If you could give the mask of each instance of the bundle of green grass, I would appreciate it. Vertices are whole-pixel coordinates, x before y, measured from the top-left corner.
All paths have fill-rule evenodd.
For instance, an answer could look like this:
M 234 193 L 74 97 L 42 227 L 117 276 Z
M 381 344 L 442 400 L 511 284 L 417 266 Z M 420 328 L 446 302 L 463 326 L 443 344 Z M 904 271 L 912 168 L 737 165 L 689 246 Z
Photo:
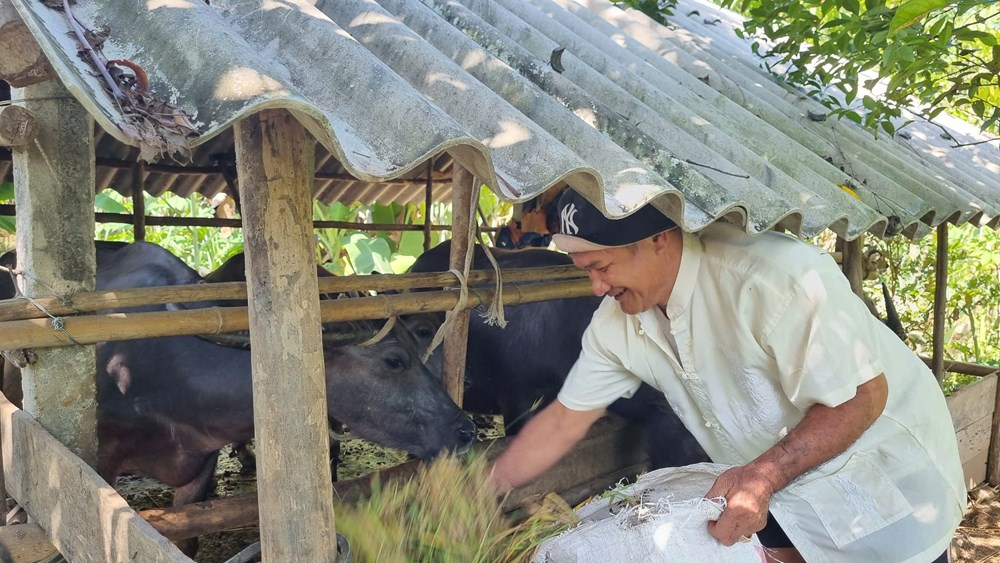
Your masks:
M 442 456 L 431 464 L 421 468 L 413 479 L 374 484 L 371 497 L 356 504 L 336 507 L 336 527 L 349 541 L 353 563 L 470 563 L 529 562 L 542 541 L 576 524 L 578 520 L 572 508 L 557 496 L 551 495 L 527 518 L 516 522 L 504 512 L 490 485 L 486 461 L 482 456 L 458 458 L 451 456 Z

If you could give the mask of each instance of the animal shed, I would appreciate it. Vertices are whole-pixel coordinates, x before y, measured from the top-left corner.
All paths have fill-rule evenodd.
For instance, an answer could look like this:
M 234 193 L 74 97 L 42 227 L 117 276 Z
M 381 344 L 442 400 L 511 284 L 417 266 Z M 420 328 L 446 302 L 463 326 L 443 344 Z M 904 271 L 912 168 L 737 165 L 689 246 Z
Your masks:
M 997 226 L 1000 204 L 997 158 L 983 150 L 947 151 L 929 124 L 906 139 L 874 139 L 844 123 L 809 118 L 823 108 L 763 76 L 731 29 L 734 16 L 704 3 L 680 2 L 675 26 L 667 28 L 598 0 L 405 1 L 401 0 L 269 4 L 176 2 L 142 5 L 116 0 L 79 2 L 66 13 L 33 0 L 1 1 L 0 39 L 17 48 L 19 69 L 4 69 L 15 103 L 0 114 L 17 125 L 2 137 L 13 148 L 3 174 L 14 172 L 21 267 L 46 284 L 27 282 L 25 294 L 33 297 L 92 290 L 94 263 L 88 259 L 94 189 L 110 185 L 127 193 L 217 193 L 225 188 L 241 198 L 247 238 L 249 319 L 232 319 L 226 330 L 248 327 L 261 362 L 255 365 L 256 404 L 267 406 L 257 424 L 263 471 L 260 487 L 262 546 L 268 559 L 327 560 L 334 556 L 332 492 L 323 456 L 325 432 L 314 398 L 323 395 L 316 341 L 309 334 L 290 335 L 284 327 L 321 322 L 312 276 L 281 286 L 275 273 L 311 270 L 309 194 L 327 201 L 420 201 L 430 194 L 471 213 L 455 213 L 453 266 L 460 268 L 471 225 L 473 176 L 510 201 L 522 201 L 568 183 L 613 216 L 624 216 L 649 200 L 690 232 L 722 219 L 756 233 L 774 227 L 809 236 L 828 228 L 850 242 L 864 234 L 922 236 L 945 223 Z M 39 351 L 30 415 L 3 405 L 4 454 L 9 488 L 64 553 L 86 560 L 120 560 L 138 554 L 151 560 L 184 560 L 79 459 L 93 460 L 93 350 L 77 347 Z M 592 468 L 588 456 L 564 470 L 576 484 L 613 477 L 643 460 L 615 458 L 612 468 Z M 290 386 L 265 379 L 288 368 L 310 375 Z M 186 167 L 138 161 L 171 154 L 192 164 Z M 446 345 L 448 365 L 461 366 L 464 346 Z M 962 461 L 980 463 L 984 433 L 975 430 L 976 454 Z M 100 52 L 77 54 L 84 40 L 103 42 Z M 611 447 L 621 442 L 598 429 L 594 439 Z M 172 330 L 204 331 L 206 320 L 180 325 Z M 974 409 L 967 428 L 993 416 Z M 458 302 L 453 293 L 437 302 L 443 311 Z M 287 490 L 309 492 L 306 508 Z M 100 33 L 76 40 L 77 25 Z M 65 318 L 69 334 L 87 318 Z M 399 306 L 382 303 L 380 314 L 403 312 Z M 448 341 L 463 342 L 460 322 Z M 96 70 L 115 70 L 108 83 Z M 32 121 L 9 109 L 25 107 Z

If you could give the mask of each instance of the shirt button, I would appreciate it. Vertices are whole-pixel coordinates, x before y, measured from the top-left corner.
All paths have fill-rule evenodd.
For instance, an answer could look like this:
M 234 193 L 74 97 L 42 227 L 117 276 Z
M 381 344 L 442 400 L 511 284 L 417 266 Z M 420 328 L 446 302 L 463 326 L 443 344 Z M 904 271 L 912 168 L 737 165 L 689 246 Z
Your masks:
M 644 329 L 640 328 L 638 331 L 639 336 L 640 335 L 644 335 L 645 333 Z

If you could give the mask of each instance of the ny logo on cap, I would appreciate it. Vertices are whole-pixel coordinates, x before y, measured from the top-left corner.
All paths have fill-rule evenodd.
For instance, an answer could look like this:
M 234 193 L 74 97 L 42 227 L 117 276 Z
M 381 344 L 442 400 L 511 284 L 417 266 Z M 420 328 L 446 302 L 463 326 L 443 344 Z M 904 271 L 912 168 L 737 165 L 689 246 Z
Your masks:
M 568 235 L 575 235 L 579 232 L 579 228 L 575 223 L 575 216 L 578 211 L 574 203 L 572 203 L 562 208 L 560 213 L 561 225 L 561 232 Z

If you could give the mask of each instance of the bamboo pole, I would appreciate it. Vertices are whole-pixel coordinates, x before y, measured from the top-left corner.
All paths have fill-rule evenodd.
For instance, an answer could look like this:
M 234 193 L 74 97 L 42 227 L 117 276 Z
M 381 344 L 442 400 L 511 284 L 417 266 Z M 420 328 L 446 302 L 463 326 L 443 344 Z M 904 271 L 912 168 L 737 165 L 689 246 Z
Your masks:
M 62 318 L 63 330 L 54 330 L 51 318 L 0 322 L 0 349 L 8 350 L 65 346 L 73 343 L 86 344 L 116 340 L 130 340 L 156 337 L 234 332 L 248 329 L 247 307 L 213 307 L 193 310 L 89 315 Z M 336 300 L 325 300 L 320 303 L 321 322 L 383 319 L 401 315 L 446 311 L 451 310 L 459 303 L 459 292 L 452 290 L 375 296 Z M 526 285 L 504 285 L 502 299 L 503 305 L 515 305 L 559 298 L 591 296 L 589 279 Z M 471 288 L 466 305 L 467 309 L 492 302 L 495 293 L 493 289 Z
M 947 360 L 943 360 L 943 371 L 949 373 L 955 373 L 980 377 L 991 375 L 1000 371 L 1000 367 L 987 365 Z M 922 356 L 918 356 L 929 368 L 933 368 L 933 358 Z
M 948 223 L 943 223 L 937 227 L 937 246 L 935 270 L 935 284 L 933 314 L 932 352 L 932 362 L 931 369 L 939 383 L 944 378 L 944 326 L 947 302 L 948 236 Z
M 220 498 L 202 502 L 166 508 L 144 510 L 138 513 L 164 536 L 173 541 L 178 541 L 210 533 L 257 525 L 259 517 L 258 498 L 256 493 L 244 496 Z M 389 481 L 412 476 L 421 465 L 421 460 L 412 460 L 355 479 L 333 483 L 334 498 L 341 504 L 353 504 L 370 494 L 372 482 L 377 478 L 383 485 Z
M 178 303 L 224 300 L 247 300 L 246 282 L 225 282 L 220 283 L 84 292 L 58 297 L 39 297 L 30 302 L 20 298 L 0 300 L 0 322 L 89 313 L 103 310 Z M 357 275 L 318 279 L 319 294 L 375 291 L 395 291 L 419 288 L 458 287 L 459 281 L 452 273 L 417 273 L 381 276 Z M 539 282 L 583 278 L 585 273 L 574 266 L 561 266 L 510 269 L 502 271 L 505 283 Z M 470 286 L 494 283 L 495 275 L 492 270 L 473 270 L 467 280 Z

